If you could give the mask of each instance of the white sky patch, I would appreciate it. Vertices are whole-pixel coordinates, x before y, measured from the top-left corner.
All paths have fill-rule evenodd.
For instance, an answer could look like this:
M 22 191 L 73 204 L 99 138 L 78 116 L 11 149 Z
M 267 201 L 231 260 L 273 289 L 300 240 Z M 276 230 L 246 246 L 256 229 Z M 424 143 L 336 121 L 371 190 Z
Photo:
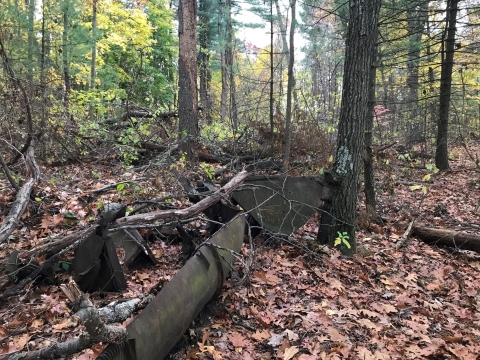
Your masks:
M 265 23 L 263 19 L 251 11 L 249 9 L 244 3 L 241 3 L 241 11 L 234 17 L 240 24 L 247 23 L 264 24 L 264 27 L 252 28 L 244 26 L 238 30 L 236 36 L 245 43 L 249 42 L 259 48 L 270 47 L 270 22 Z M 307 42 L 300 33 L 300 30 L 298 25 L 301 20 L 300 17 L 300 4 L 297 0 L 296 11 L 296 17 L 297 25 L 295 31 L 294 43 L 295 51 L 295 62 L 297 63 L 303 59 L 304 55 L 300 48 L 305 46 Z M 280 0 L 280 7 L 283 16 L 288 16 L 287 33 L 287 42 L 289 42 L 289 36 L 291 15 L 289 5 L 287 6 Z M 278 26 L 274 25 L 274 42 L 278 41 L 279 34 Z M 273 10 L 273 16 L 277 15 L 275 4 Z M 269 15 L 269 4 L 267 4 L 265 8 Z

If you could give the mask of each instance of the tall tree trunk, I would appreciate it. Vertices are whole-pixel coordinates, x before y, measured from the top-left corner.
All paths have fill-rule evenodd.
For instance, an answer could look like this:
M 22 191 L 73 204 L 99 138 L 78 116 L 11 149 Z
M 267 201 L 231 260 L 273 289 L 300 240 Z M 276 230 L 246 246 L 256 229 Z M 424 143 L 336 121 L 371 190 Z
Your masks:
M 370 69 L 369 80 L 368 99 L 368 103 L 365 127 L 365 142 L 364 165 L 364 182 L 367 216 L 376 216 L 376 204 L 374 184 L 374 175 L 373 154 L 372 149 L 373 129 L 375 113 L 376 95 L 376 76 L 378 49 L 378 29 L 376 33 L 374 52 L 372 65 Z
M 270 110 L 269 113 L 271 138 L 272 140 L 272 150 L 273 148 L 274 124 L 274 95 L 273 97 L 274 91 L 274 73 L 273 50 L 274 46 L 273 17 L 273 1 L 275 0 L 270 0 L 270 48 L 270 78 L 269 101 L 269 106 Z
M 194 142 L 199 133 L 198 124 L 197 81 L 196 42 L 196 23 L 197 19 L 196 8 L 196 0 L 180 0 L 178 11 L 179 27 L 179 79 L 178 102 L 179 130 L 179 137 L 185 137 L 181 144 L 181 150 L 187 152 L 187 158 L 190 159 L 194 156 L 193 147 Z
M 286 62 L 288 65 L 290 61 L 289 58 L 290 54 L 288 49 L 287 36 L 286 29 L 285 25 L 283 21 L 280 7 L 279 2 L 278 0 L 274 0 L 277 14 L 278 23 L 280 30 L 283 50 L 281 51 L 285 54 L 286 58 Z
M 226 36 L 223 24 L 222 23 L 222 19 L 225 19 L 226 13 L 225 4 L 220 0 L 218 8 L 219 12 L 218 23 L 218 31 L 220 44 L 220 53 L 221 71 L 222 85 L 221 89 L 220 110 L 220 122 L 224 124 L 227 110 L 227 102 L 228 88 L 226 58 Z
M 427 18 L 428 4 L 428 0 L 415 0 L 407 2 L 407 23 L 408 41 L 407 68 L 407 79 L 406 77 L 407 93 L 406 99 L 407 107 L 407 114 L 408 118 L 406 122 L 407 129 L 406 136 L 406 144 L 415 142 L 422 141 L 422 124 L 419 118 L 420 113 L 418 105 L 419 74 L 421 43 L 423 31 Z
M 234 134 L 237 132 L 238 126 L 238 118 L 235 94 L 235 86 L 233 66 L 233 56 L 234 52 L 233 29 L 231 14 L 232 10 L 232 0 L 226 0 L 226 32 L 227 44 L 225 53 L 226 57 L 225 60 L 227 69 L 229 76 L 230 88 L 229 86 L 230 96 L 230 116 L 233 128 Z
M 211 111 L 210 88 L 211 75 L 210 68 L 210 53 L 211 41 L 209 23 L 211 6 L 210 8 L 208 0 L 199 0 L 199 14 L 198 18 L 199 24 L 199 42 L 200 48 L 198 56 L 198 62 L 200 85 L 200 101 L 202 108 L 203 117 L 209 125 L 212 123 Z
M 357 200 L 359 179 L 362 168 L 362 157 L 365 144 L 365 123 L 368 105 L 368 92 L 370 72 L 373 61 L 378 18 L 381 0 L 351 0 L 346 43 L 342 98 L 335 158 L 332 171 L 334 177 L 340 181 L 333 194 L 331 212 L 328 223 L 322 222 L 319 231 L 319 237 L 326 232 L 329 245 L 334 246 L 336 239 L 343 240 L 338 247 L 345 255 L 352 255 L 356 253 L 355 225 L 355 215 Z
M 28 61 L 27 70 L 27 77 L 30 84 L 33 80 L 33 76 L 34 64 L 33 58 L 35 41 L 34 27 L 35 7 L 35 0 L 28 0 L 28 22 L 27 27 L 28 25 L 27 42 L 27 63 Z
M 446 27 L 446 36 L 442 44 L 442 54 L 440 91 L 439 104 L 439 112 L 436 144 L 437 146 L 436 151 L 435 162 L 438 169 L 445 170 L 449 168 L 448 155 L 448 148 L 447 144 L 448 138 L 448 121 L 450 105 L 451 92 L 452 74 L 455 45 L 456 21 L 459 0 L 448 0 L 447 4 Z
M 71 89 L 70 81 L 70 77 L 68 55 L 68 29 L 69 15 L 68 17 L 69 11 L 69 0 L 65 0 L 63 4 L 63 21 L 62 44 L 62 62 L 64 77 L 64 103 L 67 108 L 68 104 L 68 96 Z
M 287 170 L 291 147 L 291 133 L 292 111 L 292 100 L 293 90 L 295 85 L 294 70 L 293 72 L 294 62 L 294 39 L 296 20 L 296 0 L 290 0 L 291 12 L 292 14 L 290 30 L 289 49 L 288 75 L 287 94 L 286 118 L 285 137 L 285 150 L 283 162 L 283 166 L 285 171 Z
M 97 0 L 93 0 L 92 5 L 92 39 L 91 62 L 91 69 L 90 86 L 90 90 L 93 90 L 95 88 L 96 68 L 96 59 L 97 29 Z M 94 120 L 94 111 L 92 103 L 89 109 L 90 120 Z

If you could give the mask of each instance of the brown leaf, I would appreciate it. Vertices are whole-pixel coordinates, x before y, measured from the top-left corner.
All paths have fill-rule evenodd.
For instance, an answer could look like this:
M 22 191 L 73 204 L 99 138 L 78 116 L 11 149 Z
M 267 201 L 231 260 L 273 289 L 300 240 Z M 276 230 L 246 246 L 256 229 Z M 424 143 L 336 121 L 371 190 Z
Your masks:
M 242 347 L 246 345 L 247 343 L 245 338 L 241 333 L 237 332 L 233 332 L 232 334 L 228 336 L 229 341 L 231 342 L 234 347 Z
M 17 350 L 22 350 L 26 344 L 27 344 L 31 337 L 31 335 L 27 333 L 24 334 L 13 336 L 13 342 L 17 348 Z
M 376 357 L 367 349 L 363 347 L 357 347 L 358 357 L 363 360 L 376 360 Z
M 293 358 L 295 354 L 297 354 L 299 350 L 298 347 L 294 346 L 287 348 L 284 353 L 283 360 L 289 360 Z
M 463 337 L 456 336 L 458 337 L 452 336 L 446 336 L 442 338 L 444 341 L 452 343 L 460 343 L 463 339 Z
M 260 332 L 262 331 L 257 330 L 251 337 L 253 339 L 257 341 L 262 341 L 266 339 L 270 338 L 271 335 L 270 334 L 268 330 L 264 331 Z
M 341 342 L 345 341 L 345 336 L 341 335 L 336 328 L 332 327 L 328 327 L 327 330 L 327 332 L 330 337 L 330 338 L 332 341 Z
M 45 212 L 42 218 L 41 224 L 41 228 L 43 229 L 47 229 L 51 226 L 53 218 L 50 214 L 51 213 Z

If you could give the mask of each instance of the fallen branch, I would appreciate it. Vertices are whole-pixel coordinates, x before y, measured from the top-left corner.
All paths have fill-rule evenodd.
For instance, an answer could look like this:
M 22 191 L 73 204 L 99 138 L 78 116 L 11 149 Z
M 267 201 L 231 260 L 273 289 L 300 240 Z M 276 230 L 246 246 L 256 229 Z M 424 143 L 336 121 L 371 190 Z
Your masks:
M 27 284 L 38 276 L 41 272 L 50 267 L 54 264 L 56 260 L 64 254 L 74 249 L 91 233 L 91 229 L 87 229 L 87 231 L 81 232 L 85 235 L 79 238 L 67 247 L 60 251 L 56 253 L 49 258 L 40 266 L 39 266 L 31 273 L 16 285 L 6 291 L 0 295 L 0 300 L 2 300 L 19 294 L 19 293 Z
M 139 298 L 133 299 L 119 303 L 115 303 L 98 309 L 100 315 L 104 320 L 106 324 L 115 323 L 119 323 L 124 321 L 128 318 L 135 312 L 140 310 L 144 308 L 154 299 L 154 295 L 149 295 L 142 299 Z
M 48 348 L 33 351 L 17 353 L 1 358 L 1 360 L 18 360 L 64 358 L 67 356 L 81 351 L 92 346 L 95 343 L 103 342 L 106 343 L 122 343 L 126 341 L 127 337 L 127 333 L 126 329 L 120 326 L 112 325 L 106 325 L 101 316 L 100 312 L 84 294 L 79 289 L 75 282 L 71 281 L 68 285 L 61 285 L 62 290 L 73 304 L 72 308 L 78 309 L 75 314 L 88 332 L 88 335 L 84 335 L 67 342 L 62 343 L 58 343 Z
M 413 228 L 412 234 L 428 244 L 453 247 L 457 249 L 474 251 L 480 253 L 480 236 L 476 235 L 463 233 L 458 231 L 443 229 L 433 228 L 419 225 L 415 225 Z
M 108 190 L 112 188 L 116 188 L 118 185 L 128 183 L 132 183 L 134 182 L 146 180 L 146 178 L 145 177 L 141 177 L 135 179 L 123 181 L 107 185 L 101 188 L 97 189 L 91 190 L 91 193 L 97 193 L 102 192 Z
M 382 152 L 387 149 L 397 144 L 396 140 L 394 143 L 378 146 L 374 149 L 375 156 L 376 155 L 377 155 L 381 152 Z
M 31 177 L 22 187 L 18 192 L 15 200 L 4 222 L 0 227 L 0 244 L 6 241 L 17 225 L 20 218 L 24 212 L 29 201 L 30 195 L 35 183 L 39 180 L 40 176 L 39 168 L 34 159 L 34 145 L 35 141 L 33 141 L 27 151 L 26 158 L 26 162 L 29 173 Z
M 398 241 L 395 246 L 397 250 L 404 246 L 406 242 L 409 238 L 412 232 L 412 230 L 415 220 L 412 220 L 408 226 L 406 231 L 405 231 L 403 235 Z
M 224 186 L 208 197 L 203 199 L 189 208 L 177 210 L 178 209 L 156 211 L 151 213 L 135 215 L 119 219 L 112 223 L 110 229 L 127 228 L 130 226 L 137 226 L 144 224 L 155 225 L 157 222 L 160 227 L 160 221 L 175 220 L 185 219 L 193 216 L 201 212 L 228 195 L 241 185 L 241 184 L 248 174 L 246 171 L 242 171 L 235 176 Z
M 62 237 L 58 236 L 51 239 L 50 238 L 50 242 L 46 244 L 28 251 L 25 255 L 21 255 L 22 258 L 36 256 L 41 256 L 46 255 L 55 254 L 79 240 L 85 239 L 92 231 L 93 227 L 88 227 L 77 231 L 69 235 Z

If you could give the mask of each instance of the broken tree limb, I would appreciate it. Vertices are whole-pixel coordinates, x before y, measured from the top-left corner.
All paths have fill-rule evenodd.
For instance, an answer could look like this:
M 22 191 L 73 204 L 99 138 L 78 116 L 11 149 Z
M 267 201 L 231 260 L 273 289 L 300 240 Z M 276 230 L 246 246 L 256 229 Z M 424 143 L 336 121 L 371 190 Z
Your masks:
M 62 290 L 73 304 L 72 309 L 78 309 L 75 314 L 80 320 L 89 334 L 94 342 L 123 343 L 127 338 L 127 334 L 126 329 L 120 326 L 112 325 L 106 325 L 100 315 L 99 311 L 85 294 L 83 294 L 75 282 L 73 280 L 68 283 L 60 286 Z
M 18 192 L 20 189 L 17 183 L 13 177 L 10 171 L 10 170 L 4 160 L 2 154 L 0 154 L 0 164 L 4 172 L 12 187 Z
M 412 232 L 412 230 L 415 220 L 412 220 L 409 224 L 406 231 L 404 233 L 402 237 L 397 242 L 395 247 L 397 250 L 404 246 L 407 241 L 409 238 Z
M 35 141 L 33 141 L 27 151 L 26 157 L 26 161 L 30 178 L 17 193 L 16 199 L 11 208 L 4 222 L 0 227 L 0 244 L 6 241 L 17 225 L 19 220 L 26 208 L 30 198 L 30 194 L 35 184 L 40 179 L 40 174 L 38 166 L 35 161 L 34 156 L 34 145 Z
M 114 325 L 106 325 L 99 311 L 93 304 L 86 295 L 82 293 L 73 280 L 69 284 L 61 285 L 62 290 L 73 304 L 72 308 L 77 310 L 75 314 L 84 326 L 88 334 L 63 343 L 59 343 L 47 348 L 34 351 L 16 353 L 9 356 L 0 358 L 0 360 L 11 360 L 48 359 L 65 358 L 66 356 L 74 354 L 92 346 L 95 343 L 103 342 L 108 343 L 123 343 L 126 339 L 127 333 L 125 327 Z
M 34 248 L 29 251 L 24 255 L 21 255 L 22 258 L 36 256 L 41 256 L 46 255 L 55 254 L 67 247 L 73 244 L 77 241 L 85 239 L 92 231 L 94 229 L 91 227 L 86 227 L 88 228 L 81 229 L 73 233 L 63 237 L 57 236 L 51 239 L 47 244 Z
M 149 295 L 142 299 L 138 298 L 128 300 L 123 302 L 110 304 L 104 307 L 98 309 L 99 312 L 104 321 L 108 324 L 113 323 L 119 323 L 124 321 L 128 318 L 135 312 L 145 308 L 154 298 L 154 295 Z
M 428 227 L 420 225 L 415 225 L 412 231 L 412 235 L 417 237 L 428 244 L 452 247 L 457 249 L 474 251 L 480 254 L 480 236 L 476 235 L 463 233 L 458 231 Z
M 128 359 L 157 360 L 163 359 L 182 336 L 188 327 L 207 302 L 222 289 L 223 281 L 230 270 L 234 258 L 232 252 L 239 253 L 244 237 L 245 215 L 241 215 L 215 234 L 209 242 L 217 247 L 210 246 L 206 243 L 189 259 L 185 265 L 162 289 L 155 298 L 143 311 L 138 317 L 127 326 L 129 343 L 134 344 L 131 349 L 126 345 L 114 359 Z
M 177 210 L 178 209 L 156 211 L 151 213 L 135 215 L 116 220 L 110 227 L 110 229 L 126 228 L 131 227 L 138 227 L 144 224 L 149 224 L 151 225 L 157 223 L 161 225 L 160 221 L 185 219 L 193 216 L 201 212 L 231 193 L 242 184 L 243 180 L 247 177 L 248 173 L 245 170 L 236 175 L 224 186 L 211 195 L 203 199 L 189 208 Z
M 56 260 L 64 254 L 74 249 L 92 232 L 89 228 L 85 237 L 78 239 L 68 246 L 62 250 L 54 254 L 50 257 L 40 266 L 39 266 L 32 272 L 15 286 L 0 294 L 0 300 L 8 298 L 18 294 L 26 285 L 28 283 L 37 277 L 41 272 L 50 267 L 54 264 Z

